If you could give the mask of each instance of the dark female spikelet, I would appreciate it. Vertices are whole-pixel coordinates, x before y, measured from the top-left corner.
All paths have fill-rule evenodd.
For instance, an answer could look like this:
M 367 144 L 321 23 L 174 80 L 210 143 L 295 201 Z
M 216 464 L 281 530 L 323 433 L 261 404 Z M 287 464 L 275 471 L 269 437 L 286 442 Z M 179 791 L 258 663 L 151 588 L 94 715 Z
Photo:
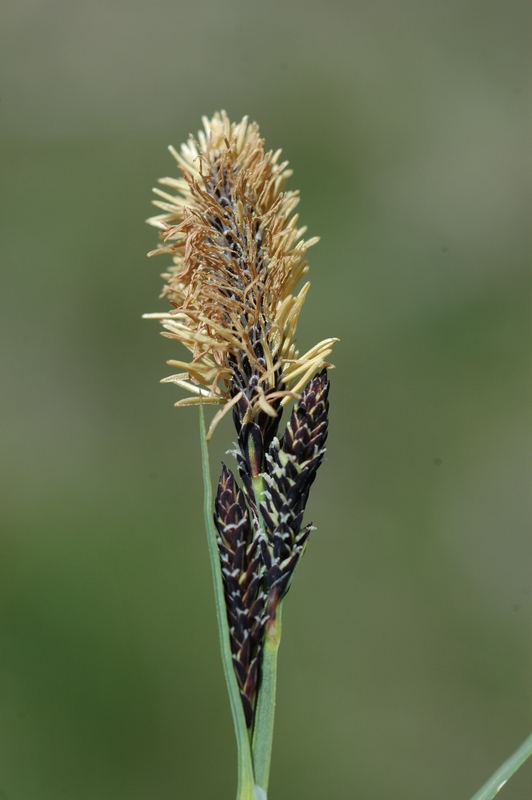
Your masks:
M 174 195 L 156 188 L 157 204 L 164 213 L 148 221 L 160 229 L 163 242 L 154 254 L 171 254 L 174 264 L 164 273 L 164 291 L 174 310 L 163 314 L 145 315 L 161 319 L 166 336 L 187 346 L 192 359 L 167 362 L 183 371 L 164 379 L 190 392 L 191 397 L 177 401 L 178 406 L 202 403 L 221 405 L 209 429 L 209 438 L 222 416 L 231 410 L 237 436 L 235 451 L 242 488 L 224 464 L 217 490 L 214 513 L 233 663 L 248 729 L 253 728 L 265 633 L 289 587 L 312 526 L 302 524 L 309 491 L 325 452 L 329 386 L 326 359 L 337 339 L 325 339 L 300 356 L 295 341 L 297 322 L 310 284 L 306 282 L 296 295 L 295 288 L 307 271 L 306 251 L 317 239 L 303 240 L 305 229 L 297 227 L 298 193 L 283 188 L 290 173 L 285 162 L 279 163 L 280 152 L 266 152 L 257 125 L 244 119 L 238 124 L 230 123 L 224 111 L 204 121 L 204 130 L 173 153 L 183 174 L 181 178 L 165 178 L 160 182 L 174 191 Z M 295 400 L 295 406 L 282 437 L 277 437 L 283 407 Z
M 286 428 L 282 441 L 274 438 L 266 455 L 266 468 L 264 479 L 267 487 L 260 508 L 266 534 L 261 539 L 262 552 L 266 570 L 266 581 L 268 593 L 267 617 L 274 615 L 279 602 L 288 590 L 295 569 L 306 544 L 312 525 L 302 528 L 303 517 L 310 489 L 320 465 L 323 461 L 328 430 L 328 404 L 329 382 L 325 370 L 308 382 Z
M 232 657 L 247 725 L 251 728 L 259 672 L 263 622 L 266 595 L 263 586 L 264 569 L 258 538 L 255 534 L 242 491 L 238 487 L 231 471 L 224 464 L 216 495 L 214 520 L 218 531 L 218 542 L 228 619 L 230 628 Z

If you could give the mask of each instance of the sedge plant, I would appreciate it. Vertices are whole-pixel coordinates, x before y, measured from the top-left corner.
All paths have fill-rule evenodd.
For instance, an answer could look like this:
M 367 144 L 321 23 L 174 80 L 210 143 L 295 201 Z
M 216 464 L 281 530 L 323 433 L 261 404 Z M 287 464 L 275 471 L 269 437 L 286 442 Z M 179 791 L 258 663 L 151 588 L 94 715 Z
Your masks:
M 274 720 L 277 665 L 283 603 L 313 527 L 303 521 L 309 491 L 324 457 L 328 426 L 329 397 L 328 358 L 337 339 L 325 339 L 300 356 L 296 344 L 296 327 L 310 284 L 297 288 L 308 271 L 306 252 L 318 239 L 303 239 L 306 229 L 297 225 L 298 192 L 284 188 L 291 171 L 279 152 L 266 151 L 257 126 L 246 118 L 235 125 L 223 111 L 203 120 L 204 129 L 181 146 L 180 151 L 170 148 L 181 174 L 161 179 L 154 203 L 162 213 L 147 221 L 159 229 L 162 242 L 150 255 L 168 255 L 172 261 L 165 271 L 163 294 L 173 308 L 167 312 L 144 315 L 162 321 L 163 335 L 182 344 L 190 353 L 189 361 L 168 360 L 178 371 L 162 380 L 189 392 L 175 406 L 199 405 L 206 524 L 223 664 L 238 746 L 238 800 L 266 800 L 268 787 Z M 233 450 L 238 476 L 224 463 L 213 499 L 209 469 L 208 442 L 221 418 L 230 412 L 237 435 Z M 474 800 L 491 800 L 508 777 L 532 751 L 532 736 L 479 793 Z M 218 407 L 207 431 L 203 409 L 211 404 Z M 285 428 L 281 429 L 282 410 L 291 403 L 293 407 Z

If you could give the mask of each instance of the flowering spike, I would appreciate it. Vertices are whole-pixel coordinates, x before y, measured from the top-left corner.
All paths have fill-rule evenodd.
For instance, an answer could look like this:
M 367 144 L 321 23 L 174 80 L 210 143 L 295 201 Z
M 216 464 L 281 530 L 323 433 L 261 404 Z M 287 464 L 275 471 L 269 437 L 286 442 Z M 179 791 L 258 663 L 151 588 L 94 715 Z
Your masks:
M 163 380 L 191 393 L 175 405 L 215 404 L 220 406 L 211 423 L 207 439 L 223 416 L 231 412 L 237 435 L 235 451 L 242 489 L 224 464 L 215 499 L 214 517 L 229 632 L 230 655 L 249 732 L 263 737 L 272 721 L 264 723 L 262 703 L 256 704 L 263 676 L 271 672 L 263 687 L 267 693 L 273 685 L 271 660 L 263 659 L 275 624 L 278 605 L 288 590 L 313 525 L 302 524 L 309 491 L 324 456 L 327 426 L 329 384 L 326 359 L 337 339 L 325 339 L 300 356 L 296 346 L 296 327 L 310 284 L 297 288 L 308 270 L 306 252 L 318 239 L 306 239 L 294 212 L 299 200 L 298 192 L 284 190 L 290 173 L 279 152 L 266 152 L 257 125 L 246 118 L 235 125 L 223 111 L 203 120 L 204 129 L 177 150 L 170 148 L 182 176 L 162 179 L 153 203 L 163 212 L 147 221 L 159 229 L 163 243 L 149 255 L 166 254 L 174 260 L 164 274 L 164 292 L 173 310 L 144 316 L 161 320 L 163 335 L 186 346 L 191 360 L 171 360 L 167 363 L 178 371 Z M 283 435 L 278 437 L 283 407 L 295 399 L 296 404 Z M 268 749 L 255 741 L 254 747 Z
M 279 159 L 280 152 L 266 152 L 257 125 L 246 118 L 235 125 L 223 111 L 203 120 L 204 130 L 181 147 L 181 153 L 171 149 L 183 177 L 161 179 L 160 183 L 174 192 L 155 190 L 158 198 L 153 203 L 164 212 L 148 221 L 160 230 L 163 242 L 151 255 L 163 253 L 173 256 L 173 263 L 166 272 L 163 293 L 176 309 L 161 317 L 166 336 L 184 344 L 192 354 L 191 362 L 175 362 L 186 373 L 173 381 L 194 395 L 187 404 L 200 403 L 203 393 L 223 405 L 240 393 L 235 412 L 243 425 L 256 420 L 270 441 L 276 428 L 275 418 L 283 405 L 296 395 L 315 372 L 323 368 L 336 340 L 325 339 L 300 358 L 295 343 L 297 321 L 309 286 L 308 282 L 296 295 L 295 288 L 307 271 L 306 251 L 317 239 L 303 240 L 304 228 L 298 228 L 294 209 L 299 201 L 298 192 L 284 190 L 290 171 Z

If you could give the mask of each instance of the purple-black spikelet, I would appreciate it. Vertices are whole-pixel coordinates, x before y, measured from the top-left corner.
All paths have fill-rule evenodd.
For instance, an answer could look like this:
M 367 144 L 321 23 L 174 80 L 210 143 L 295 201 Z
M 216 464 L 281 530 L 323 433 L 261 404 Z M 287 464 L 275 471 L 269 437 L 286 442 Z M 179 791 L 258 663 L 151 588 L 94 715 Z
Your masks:
M 267 487 L 260 505 L 260 510 L 266 534 L 261 540 L 261 549 L 266 571 L 266 581 L 268 593 L 267 616 L 274 615 L 279 602 L 288 590 L 291 580 L 313 525 L 302 528 L 303 517 L 310 489 L 325 453 L 325 444 L 328 432 L 328 396 L 330 384 L 324 369 L 306 385 L 286 427 L 282 441 L 274 437 L 268 449 L 263 476 Z
M 214 520 L 218 531 L 218 541 L 230 635 L 232 657 L 248 729 L 252 726 L 259 673 L 263 631 L 263 622 L 266 597 L 263 586 L 264 569 L 258 538 L 254 531 L 243 493 L 238 487 L 231 471 L 224 464 L 216 495 Z
M 264 630 L 269 620 L 274 620 L 279 603 L 288 591 L 295 569 L 304 550 L 312 525 L 303 526 L 303 516 L 310 489 L 324 456 L 328 429 L 328 404 L 329 382 L 325 369 L 307 383 L 292 414 L 281 439 L 275 436 L 279 418 L 258 415 L 255 422 L 247 423 L 241 420 L 245 396 L 234 410 L 233 417 L 238 436 L 238 443 L 235 452 L 244 489 L 239 488 L 231 471 L 223 465 L 215 503 L 215 519 L 224 584 L 234 666 L 240 689 L 247 725 L 252 729 L 257 691 L 260 685 L 260 671 Z M 263 482 L 264 491 L 258 509 L 254 483 L 257 479 Z

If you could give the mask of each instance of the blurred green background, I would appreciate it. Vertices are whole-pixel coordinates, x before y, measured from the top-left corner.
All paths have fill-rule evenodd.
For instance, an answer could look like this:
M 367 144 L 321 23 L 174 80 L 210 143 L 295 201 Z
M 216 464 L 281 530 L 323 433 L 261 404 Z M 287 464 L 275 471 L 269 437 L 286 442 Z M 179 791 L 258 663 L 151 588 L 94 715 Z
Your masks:
M 271 800 L 429 800 L 468 799 L 530 732 L 531 722 L 530 376 L 530 185 L 525 171 L 530 149 L 530 4 L 525 0 L 364 1 L 148 0 L 7 0 L 0 13 L 2 440 L 0 800 L 200 800 L 235 796 L 235 747 L 219 654 L 201 503 L 197 409 L 173 410 L 179 390 L 157 385 L 177 351 L 141 313 L 167 308 L 158 298 L 163 261 L 145 260 L 157 233 L 144 224 L 155 178 L 176 173 L 166 145 L 178 145 L 218 108 L 257 120 L 269 147 L 282 149 L 295 171 L 290 188 L 301 188 L 301 219 L 322 242 L 310 251 L 312 289 L 302 317 L 299 339 L 303 351 L 324 336 L 337 335 L 328 459 L 313 490 L 308 517 L 318 526 L 286 603 L 271 787 Z M 526 766 L 503 791 L 507 800 L 531 799 L 532 765 Z M 234 438 L 228 421 L 216 431 L 211 453 L 214 471 Z

